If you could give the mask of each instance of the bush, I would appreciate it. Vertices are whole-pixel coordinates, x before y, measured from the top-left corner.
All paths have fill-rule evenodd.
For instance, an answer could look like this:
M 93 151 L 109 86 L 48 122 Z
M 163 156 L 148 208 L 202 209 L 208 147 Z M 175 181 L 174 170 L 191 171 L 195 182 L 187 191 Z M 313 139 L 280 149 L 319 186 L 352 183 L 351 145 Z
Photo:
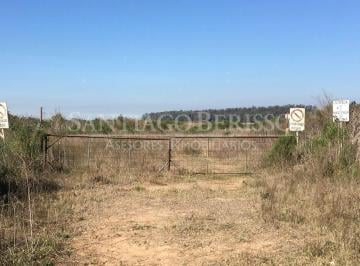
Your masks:
M 353 144 L 346 128 L 342 128 L 336 123 L 328 121 L 324 125 L 322 130 L 319 135 L 314 137 L 306 142 L 301 152 L 303 153 L 305 158 L 304 161 L 308 167 L 309 170 L 313 176 L 326 177 L 333 177 L 336 175 L 348 174 L 353 170 L 358 168 L 356 160 L 357 156 L 357 145 Z
M 283 164 L 284 163 L 289 163 L 294 161 L 294 157 L 297 143 L 296 142 L 296 137 L 292 135 L 288 136 L 285 136 L 281 137 L 277 140 L 267 156 L 266 157 L 265 162 L 267 165 L 271 165 L 279 163 Z
M 43 131 L 33 127 L 32 123 L 26 123 L 28 120 L 16 120 L 11 130 L 7 131 L 6 137 L 5 141 L 0 140 L 0 192 L 2 196 L 10 192 L 13 193 L 24 191 L 22 183 L 27 182 L 26 177 L 28 177 L 35 182 L 35 176 L 40 176 L 42 169 L 41 145 L 43 137 Z M 23 122 L 23 126 L 19 125 Z

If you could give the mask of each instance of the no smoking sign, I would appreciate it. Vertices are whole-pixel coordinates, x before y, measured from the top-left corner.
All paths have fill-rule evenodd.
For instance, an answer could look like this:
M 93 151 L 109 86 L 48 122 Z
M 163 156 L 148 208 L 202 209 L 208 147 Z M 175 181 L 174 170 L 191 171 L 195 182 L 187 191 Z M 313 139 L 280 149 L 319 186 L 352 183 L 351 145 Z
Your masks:
M 290 109 L 289 124 L 289 130 L 297 132 L 298 131 L 304 131 L 305 129 L 305 108 L 292 108 Z

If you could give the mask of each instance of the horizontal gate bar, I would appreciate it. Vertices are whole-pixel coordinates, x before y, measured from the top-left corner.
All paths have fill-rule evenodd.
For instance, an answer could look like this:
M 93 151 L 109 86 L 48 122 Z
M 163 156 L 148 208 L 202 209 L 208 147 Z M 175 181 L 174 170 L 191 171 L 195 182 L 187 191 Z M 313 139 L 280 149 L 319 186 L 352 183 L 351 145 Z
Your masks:
M 50 137 L 71 138 L 83 138 L 104 139 L 108 139 L 131 140 L 158 140 L 181 139 L 276 139 L 287 135 L 252 135 L 230 136 L 224 136 L 208 135 L 210 136 L 202 135 L 197 136 L 195 135 L 176 135 L 170 136 L 172 135 L 162 136 L 144 136 L 122 135 L 124 136 L 118 135 L 85 135 L 81 134 L 77 135 L 70 135 L 50 134 L 46 135 Z
M 155 137 L 137 136 L 124 136 L 116 135 L 118 136 L 110 135 L 67 135 L 47 134 L 47 136 L 52 137 L 72 138 L 85 138 L 98 139 L 102 139 L 129 140 L 169 140 L 169 138 L 167 137 L 159 137 L 153 136 Z

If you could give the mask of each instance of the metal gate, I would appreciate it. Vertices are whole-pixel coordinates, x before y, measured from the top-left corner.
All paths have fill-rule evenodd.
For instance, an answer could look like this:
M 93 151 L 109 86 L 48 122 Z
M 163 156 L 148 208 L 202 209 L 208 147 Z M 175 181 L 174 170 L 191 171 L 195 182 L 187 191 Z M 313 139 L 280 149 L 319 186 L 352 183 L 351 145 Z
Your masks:
M 187 136 L 185 137 L 178 137 L 172 138 L 172 155 L 171 160 L 172 168 L 181 173 L 217 174 L 231 174 L 252 173 L 256 171 L 261 163 L 264 156 L 271 148 L 278 136 L 238 136 L 234 137 L 218 136 L 206 136 L 202 137 L 194 136 Z
M 279 136 L 121 136 L 87 135 L 64 135 L 48 134 L 44 139 L 44 167 L 49 167 L 53 169 L 68 171 L 75 170 L 88 171 L 92 173 L 115 174 L 127 173 L 132 174 L 157 173 L 164 171 L 170 171 L 177 174 L 224 174 L 251 173 L 255 172 L 261 162 L 263 157 L 271 148 L 274 142 Z

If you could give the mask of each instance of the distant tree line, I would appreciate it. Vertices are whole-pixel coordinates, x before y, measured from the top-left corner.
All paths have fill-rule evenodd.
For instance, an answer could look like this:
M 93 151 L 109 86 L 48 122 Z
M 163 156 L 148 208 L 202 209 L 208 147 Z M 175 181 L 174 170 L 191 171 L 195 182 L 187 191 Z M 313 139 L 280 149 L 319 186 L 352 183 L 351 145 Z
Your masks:
M 270 116 L 278 117 L 290 112 L 289 109 L 295 107 L 302 107 L 307 109 L 307 111 L 311 111 L 316 109 L 316 107 L 311 105 L 274 105 L 276 106 L 260 107 L 248 107 L 236 108 L 216 109 L 194 110 L 188 110 L 170 111 L 147 113 L 143 115 L 143 119 L 158 120 L 156 119 L 162 118 L 164 120 L 172 121 L 176 119 L 180 121 L 184 121 L 190 118 L 192 122 L 193 121 L 199 121 L 205 119 L 209 121 L 215 121 L 216 119 L 219 121 L 224 121 L 231 120 L 234 115 L 240 118 L 242 122 L 252 122 L 255 120 L 259 121 L 259 120 L 268 118 Z

